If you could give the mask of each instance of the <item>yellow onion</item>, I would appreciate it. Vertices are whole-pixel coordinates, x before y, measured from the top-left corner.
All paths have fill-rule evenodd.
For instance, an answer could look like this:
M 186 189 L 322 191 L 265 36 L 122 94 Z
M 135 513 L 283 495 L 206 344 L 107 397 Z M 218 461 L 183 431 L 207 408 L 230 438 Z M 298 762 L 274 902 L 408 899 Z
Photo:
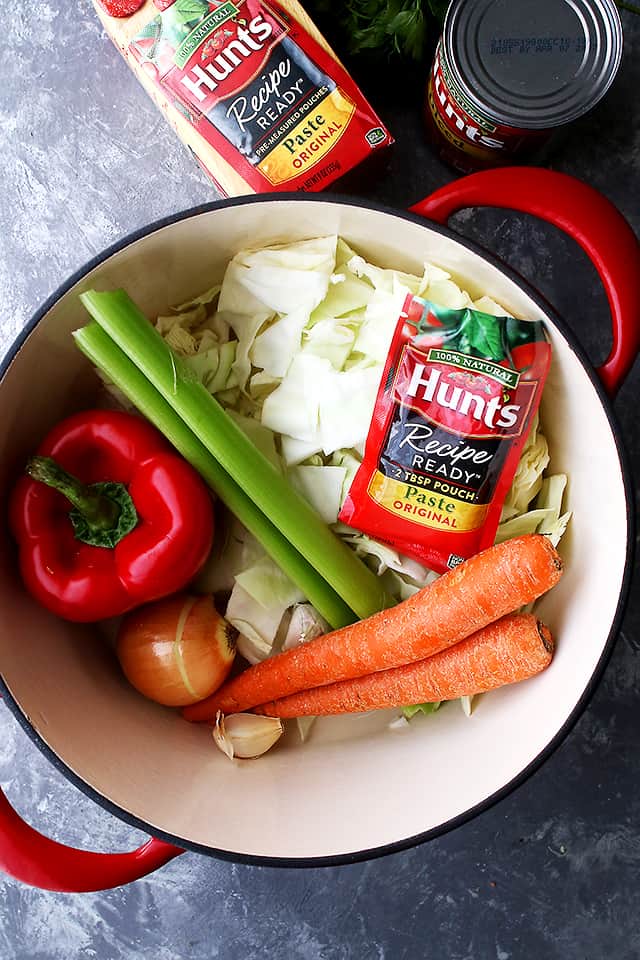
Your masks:
M 211 596 L 196 597 L 181 593 L 149 604 L 132 611 L 123 619 L 118 634 L 116 652 L 125 675 L 131 684 L 147 698 L 167 706 L 186 706 L 210 696 L 224 681 L 230 670 L 235 656 L 237 632 L 216 610 Z

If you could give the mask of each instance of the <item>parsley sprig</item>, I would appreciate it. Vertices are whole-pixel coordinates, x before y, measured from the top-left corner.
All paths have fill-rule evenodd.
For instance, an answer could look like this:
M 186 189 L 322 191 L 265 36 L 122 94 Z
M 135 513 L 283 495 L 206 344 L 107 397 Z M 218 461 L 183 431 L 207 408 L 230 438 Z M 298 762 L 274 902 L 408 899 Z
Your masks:
M 353 54 L 371 52 L 402 55 L 414 60 L 420 60 L 424 56 L 429 32 L 429 20 L 431 16 L 441 25 L 449 0 L 346 0 L 341 6 L 336 25 L 345 38 L 349 52 Z M 330 0 L 314 0 L 312 5 L 318 12 L 334 19 L 336 15 L 336 5 Z

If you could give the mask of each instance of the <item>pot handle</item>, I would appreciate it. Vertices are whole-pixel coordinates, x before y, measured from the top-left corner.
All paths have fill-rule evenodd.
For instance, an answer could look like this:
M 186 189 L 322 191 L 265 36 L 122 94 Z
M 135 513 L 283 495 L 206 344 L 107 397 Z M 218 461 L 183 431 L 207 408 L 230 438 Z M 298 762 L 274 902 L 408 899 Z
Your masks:
M 494 206 L 531 214 L 557 226 L 575 240 L 587 254 L 596 268 L 606 292 L 611 312 L 613 332 L 613 345 L 609 357 L 597 371 L 607 391 L 613 396 L 617 392 L 640 350 L 640 245 L 627 221 L 612 203 L 596 190 L 572 176 L 537 167 L 507 167 L 482 171 L 456 180 L 446 185 L 412 207 L 411 211 L 443 224 L 458 210 L 476 206 Z
M 50 891 L 75 893 L 105 890 L 132 882 L 145 876 L 185 851 L 155 838 L 151 838 L 138 849 L 128 853 L 106 854 L 74 849 L 47 838 L 25 822 L 11 806 L 4 793 L 0 789 L 0 869 L 22 882 Z

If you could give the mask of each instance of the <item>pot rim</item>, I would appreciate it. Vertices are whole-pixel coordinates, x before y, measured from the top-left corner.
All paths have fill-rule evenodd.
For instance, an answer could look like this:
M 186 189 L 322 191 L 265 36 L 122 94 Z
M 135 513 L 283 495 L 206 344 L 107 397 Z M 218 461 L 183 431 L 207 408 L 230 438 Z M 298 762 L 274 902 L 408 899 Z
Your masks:
M 603 650 L 583 693 L 569 716 L 553 737 L 531 762 L 514 777 L 484 800 L 436 827 L 400 840 L 351 853 L 306 857 L 285 857 L 265 856 L 229 851 L 196 843 L 158 829 L 122 808 L 87 783 L 43 740 L 10 692 L 0 672 L 0 695 L 24 731 L 55 768 L 88 797 L 114 816 L 133 827 L 172 845 L 224 861 L 256 866 L 292 868 L 334 867 L 371 860 L 410 849 L 447 834 L 495 806 L 524 784 L 551 756 L 570 733 L 590 702 L 612 654 L 629 595 L 635 548 L 635 508 L 628 457 L 612 407 L 612 402 L 576 335 L 543 296 L 513 268 L 496 255 L 445 226 L 408 211 L 399 210 L 364 198 L 328 193 L 307 195 L 296 192 L 284 192 L 266 195 L 257 194 L 214 201 L 192 207 L 156 220 L 127 234 L 81 266 L 48 297 L 23 328 L 8 349 L 0 364 L 0 383 L 26 339 L 55 304 L 91 271 L 132 244 L 168 226 L 223 208 L 257 203 L 286 201 L 319 202 L 358 207 L 401 218 L 452 239 L 499 270 L 520 287 L 553 321 L 584 369 L 601 402 L 615 443 L 627 506 L 627 537 L 623 579 L 616 609 Z

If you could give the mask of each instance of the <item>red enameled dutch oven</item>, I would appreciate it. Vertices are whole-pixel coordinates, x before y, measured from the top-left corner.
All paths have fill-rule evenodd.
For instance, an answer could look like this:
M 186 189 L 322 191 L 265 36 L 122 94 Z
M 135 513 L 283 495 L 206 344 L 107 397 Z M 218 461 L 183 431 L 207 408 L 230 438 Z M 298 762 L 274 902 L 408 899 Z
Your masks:
M 0 394 L 3 409 L 15 412 L 0 423 L 0 485 L 3 501 L 28 454 L 56 420 L 95 401 L 96 378 L 69 334 L 86 320 L 77 296 L 83 289 L 124 287 L 151 317 L 211 285 L 240 248 L 337 232 L 374 263 L 420 273 L 425 259 L 447 269 L 474 298 L 487 293 L 515 316 L 545 320 L 551 334 L 554 357 L 540 412 L 551 451 L 551 470 L 568 473 L 568 506 L 574 515 L 561 548 L 567 567 L 563 581 L 538 606 L 559 640 L 552 668 L 532 680 L 485 696 L 470 719 L 453 707 L 400 730 L 390 729 L 388 713 L 319 720 L 307 744 L 288 738 L 260 760 L 231 763 L 212 745 L 210 730 L 185 723 L 177 713 L 148 702 L 128 686 L 96 628 L 65 623 L 39 608 L 25 592 L 16 573 L 15 550 L 5 530 L 0 573 L 0 668 L 5 702 L 43 752 L 90 797 L 154 838 L 133 853 L 110 855 L 73 850 L 47 839 L 23 822 L 0 793 L 0 868 L 28 883 L 58 891 L 85 891 L 116 886 L 141 877 L 187 849 L 235 861 L 286 866 L 341 864 L 405 848 L 439 835 L 478 814 L 522 782 L 565 737 L 588 700 L 610 654 L 628 587 L 633 542 L 630 485 L 610 401 L 634 361 L 640 342 L 640 248 L 628 224 L 607 200 L 578 180 L 545 170 L 521 168 L 487 171 L 451 183 L 405 214 L 356 200 L 325 196 L 285 195 L 232 200 L 190 211 L 149 227 L 107 251 L 70 280 L 33 318 L 3 364 Z M 558 226 L 580 244 L 596 266 L 606 290 L 613 320 L 613 348 L 605 364 L 595 373 L 567 327 L 533 289 L 500 262 L 446 228 L 447 219 L 458 209 L 486 205 L 532 213 Z

